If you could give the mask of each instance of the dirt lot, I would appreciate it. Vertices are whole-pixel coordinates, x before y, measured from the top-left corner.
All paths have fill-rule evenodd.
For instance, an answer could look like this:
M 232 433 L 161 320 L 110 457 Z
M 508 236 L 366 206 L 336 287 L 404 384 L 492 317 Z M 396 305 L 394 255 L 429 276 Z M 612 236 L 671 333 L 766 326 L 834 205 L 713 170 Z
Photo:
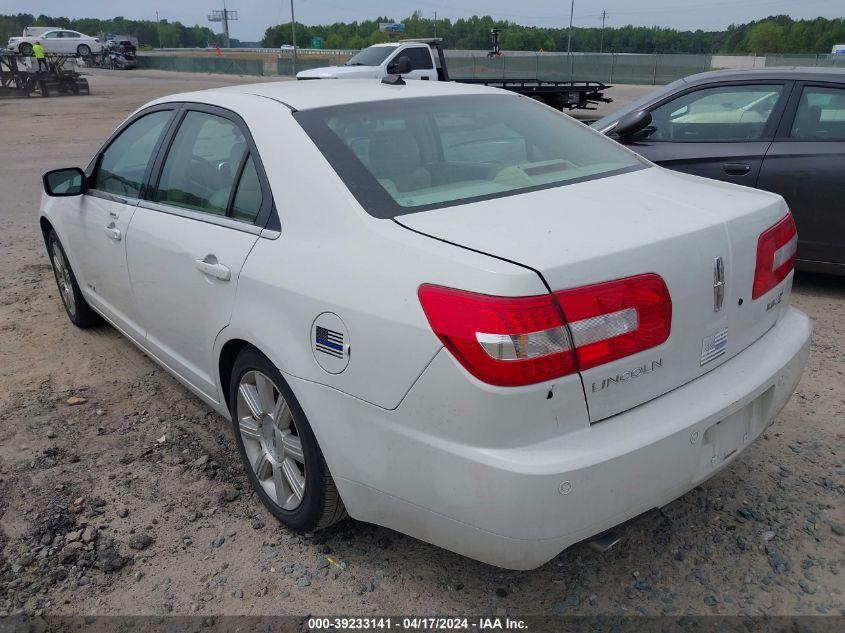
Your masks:
M 250 493 L 237 456 L 230 427 L 108 326 L 84 333 L 71 326 L 62 310 L 36 221 L 41 172 L 54 167 L 85 164 L 105 136 L 134 108 L 158 95 L 237 82 L 243 79 L 145 71 L 120 74 L 93 73 L 91 97 L 0 101 L 3 165 L 0 171 L 0 571 L 0 613 L 105 614 L 323 614 L 327 613 L 622 614 L 845 614 L 845 387 L 845 278 L 798 275 L 792 302 L 813 316 L 817 328 L 808 367 L 798 391 L 773 427 L 729 470 L 659 512 L 624 529 L 625 541 L 604 555 L 578 545 L 534 572 L 507 572 L 470 560 L 385 529 L 349 520 L 323 533 L 299 536 L 279 526 Z M 642 94 L 643 88 L 618 88 L 614 93 L 624 101 Z

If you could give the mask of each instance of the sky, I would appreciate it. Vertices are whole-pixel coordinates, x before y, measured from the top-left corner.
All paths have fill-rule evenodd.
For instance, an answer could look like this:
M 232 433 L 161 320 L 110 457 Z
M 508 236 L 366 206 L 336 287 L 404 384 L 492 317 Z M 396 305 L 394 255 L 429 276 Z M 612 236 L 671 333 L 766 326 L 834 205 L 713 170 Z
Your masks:
M 607 26 L 639 25 L 672 27 L 684 30 L 721 30 L 733 23 L 742 23 L 776 14 L 787 14 L 797 19 L 821 16 L 830 18 L 845 17 L 845 0 L 681 0 L 575 0 L 574 25 L 584 27 L 601 26 L 601 11 L 607 10 Z M 455 19 L 475 15 L 486 15 L 527 25 L 565 27 L 569 22 L 570 1 L 564 0 L 485 0 L 482 4 L 469 0 L 456 0 L 457 4 L 446 0 L 294 0 L 297 23 L 321 24 L 339 21 L 347 22 L 385 16 L 400 20 L 419 9 L 424 16 Z M 0 0 L 0 14 L 14 14 L 22 11 L 53 16 L 110 18 L 120 15 L 128 19 L 154 19 L 157 11 L 162 19 L 181 22 L 186 25 L 207 25 L 220 31 L 219 26 L 207 22 L 207 14 L 213 9 L 222 9 L 224 0 L 144 0 L 140 2 L 108 2 L 101 0 L 34 0 L 25 3 Z M 290 0 L 226 0 L 226 8 L 238 11 L 239 21 L 230 23 L 230 36 L 245 41 L 259 41 L 268 26 L 290 21 Z

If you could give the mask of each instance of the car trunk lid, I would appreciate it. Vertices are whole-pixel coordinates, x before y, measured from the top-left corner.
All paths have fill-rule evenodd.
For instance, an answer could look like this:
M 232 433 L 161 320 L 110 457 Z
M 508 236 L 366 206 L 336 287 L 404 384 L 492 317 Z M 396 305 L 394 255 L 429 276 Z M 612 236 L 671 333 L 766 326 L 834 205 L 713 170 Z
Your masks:
M 752 300 L 758 236 L 787 214 L 783 200 L 770 194 L 655 168 L 622 175 L 448 208 L 397 216 L 396 221 L 403 226 L 438 239 L 530 267 L 538 273 L 553 292 L 654 272 L 666 282 L 672 301 L 671 333 L 663 344 L 580 372 L 592 422 L 596 422 L 648 401 L 714 369 L 750 345 L 772 327 L 787 306 L 792 275 L 757 300 Z

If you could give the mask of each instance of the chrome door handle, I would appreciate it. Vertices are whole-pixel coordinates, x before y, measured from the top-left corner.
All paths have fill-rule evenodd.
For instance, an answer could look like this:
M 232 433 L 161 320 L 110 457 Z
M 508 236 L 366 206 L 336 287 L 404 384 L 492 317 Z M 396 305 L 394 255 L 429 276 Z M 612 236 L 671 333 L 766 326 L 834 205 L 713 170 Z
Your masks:
M 216 262 L 216 258 L 214 263 L 203 260 L 195 260 L 197 269 L 207 275 L 214 277 L 223 281 L 229 281 L 231 278 L 231 272 L 229 268 L 222 264 Z
M 104 231 L 106 235 L 110 238 L 115 241 L 121 241 L 121 231 L 113 226 L 112 225 L 104 227 Z

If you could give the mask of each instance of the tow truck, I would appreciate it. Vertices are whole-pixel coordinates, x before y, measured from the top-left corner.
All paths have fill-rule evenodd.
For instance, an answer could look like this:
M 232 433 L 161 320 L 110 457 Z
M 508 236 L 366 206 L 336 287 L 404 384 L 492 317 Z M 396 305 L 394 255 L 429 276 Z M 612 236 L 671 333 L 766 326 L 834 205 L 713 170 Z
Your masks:
M 301 71 L 295 76 L 299 80 L 324 79 L 378 78 L 382 79 L 394 74 L 399 60 L 405 57 L 410 65 L 410 72 L 402 74 L 404 79 L 443 81 L 490 86 L 518 93 L 535 99 L 557 109 L 594 109 L 598 102 L 611 103 L 612 99 L 605 96 L 604 92 L 613 86 L 596 81 L 547 81 L 536 78 L 450 78 L 446 57 L 442 45 L 442 38 L 418 38 L 374 45 L 362 50 L 342 66 L 330 66 Z M 498 28 L 491 32 L 493 45 L 487 57 L 498 57 L 502 55 L 498 45 Z

